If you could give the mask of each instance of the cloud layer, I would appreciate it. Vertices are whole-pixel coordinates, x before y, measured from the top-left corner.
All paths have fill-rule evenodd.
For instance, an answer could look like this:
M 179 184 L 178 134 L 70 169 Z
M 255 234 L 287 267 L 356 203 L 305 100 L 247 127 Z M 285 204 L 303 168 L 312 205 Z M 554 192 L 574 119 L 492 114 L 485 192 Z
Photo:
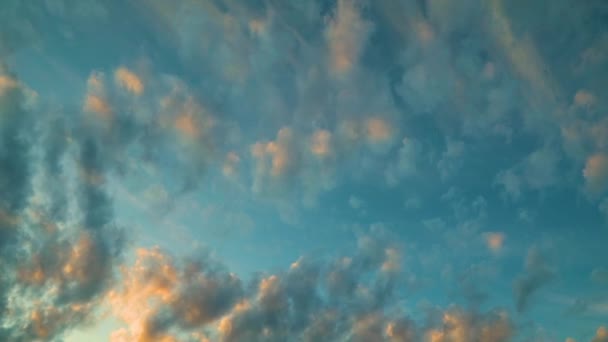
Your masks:
M 110 315 L 123 325 L 110 336 L 115 341 L 332 341 L 480 341 L 606 339 L 605 235 L 608 209 L 608 163 L 607 74 L 606 6 L 597 2 L 576 3 L 566 0 L 531 4 L 520 1 L 380 1 L 350 0 L 293 2 L 216 0 L 182 1 L 141 0 L 136 2 L 51 0 L 39 3 L 6 0 L 0 13 L 0 341 L 61 340 L 85 326 L 94 326 Z M 190 253 L 198 245 L 213 246 L 223 258 Z M 353 235 L 358 237 L 355 251 L 344 257 Z M 572 303 L 585 307 L 572 314 Z

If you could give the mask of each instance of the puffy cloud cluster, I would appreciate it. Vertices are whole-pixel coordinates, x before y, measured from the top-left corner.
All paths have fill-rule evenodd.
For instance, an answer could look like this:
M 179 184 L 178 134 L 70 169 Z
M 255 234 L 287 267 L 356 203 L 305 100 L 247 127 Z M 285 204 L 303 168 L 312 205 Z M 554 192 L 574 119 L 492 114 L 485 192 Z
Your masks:
M 107 301 L 111 306 L 113 314 L 128 326 L 112 333 L 112 341 L 167 341 L 176 340 L 183 331 L 198 329 L 216 320 L 232 307 L 241 294 L 242 289 L 240 281 L 236 276 L 218 268 L 211 260 L 198 260 L 179 264 L 157 249 L 138 249 L 135 265 L 123 268 L 122 284 L 107 294 Z
M 361 153 L 382 154 L 391 146 L 396 133 L 388 120 L 380 117 L 374 117 L 362 120 L 346 120 L 337 125 L 336 130 L 317 129 L 304 136 L 288 126 L 279 129 L 275 140 L 255 142 L 250 148 L 250 155 L 253 160 L 252 192 L 260 194 L 284 195 L 291 192 L 298 194 L 305 204 L 314 204 L 318 195 L 324 191 L 332 189 L 340 180 L 337 175 L 342 173 L 344 164 L 364 162 Z M 415 166 L 415 148 L 407 144 L 401 151 L 395 166 L 391 170 L 391 179 L 397 179 L 411 173 Z M 235 162 L 228 160 L 228 168 Z
M 41 118 L 39 108 L 26 105 L 31 92 L 11 74 L 3 70 L 0 78 L 13 80 L 0 96 L 0 128 L 2 132 L 0 152 L 0 185 L 3 195 L 0 201 L 0 320 L 0 339 L 13 341 L 30 340 L 52 340 L 66 330 L 89 320 L 102 295 L 111 284 L 115 266 L 122 252 L 123 235 L 113 222 L 112 203 L 105 190 L 105 178 L 106 166 L 100 157 L 98 141 L 84 133 L 69 134 L 63 119 L 52 116 Z
M 99 152 L 100 156 L 111 169 L 121 174 L 127 174 L 133 160 L 141 161 L 164 173 L 175 172 L 179 179 L 177 192 L 191 188 L 199 183 L 206 169 L 210 159 L 215 157 L 215 137 L 216 121 L 210 110 L 201 103 L 189 87 L 180 79 L 171 75 L 159 74 L 144 68 L 136 72 L 122 65 L 113 71 L 115 82 L 108 82 L 104 72 L 94 70 L 89 76 L 83 102 L 83 117 L 77 121 L 78 129 L 94 137 L 104 146 Z M 168 170 L 162 167 L 168 159 L 178 167 Z
M 468 341 L 491 342 L 510 341 L 514 335 L 514 328 L 508 316 L 505 312 L 494 312 L 478 317 L 474 314 L 463 312 L 459 310 L 449 310 L 443 314 L 441 322 L 442 327 L 438 328 L 432 329 L 426 333 L 426 339 L 430 342 L 463 342 Z
M 193 188 L 218 155 L 223 175 L 239 183 L 243 167 L 253 193 L 309 204 L 350 177 L 380 176 L 392 187 L 418 174 L 452 183 L 461 175 L 473 174 L 476 189 L 492 191 L 492 179 L 516 200 L 528 190 L 542 190 L 560 184 L 567 168 L 599 200 L 608 188 L 608 121 L 604 116 L 606 101 L 600 95 L 605 87 L 606 34 L 584 34 L 575 47 L 562 45 L 604 14 L 599 5 L 573 6 L 560 0 L 548 11 L 538 4 L 522 15 L 517 6 L 500 0 L 451 2 L 441 1 L 362 2 L 345 0 L 296 2 L 174 1 L 146 0 L 116 8 L 98 1 L 47 1 L 39 5 L 7 0 L 0 14 L 0 56 L 35 41 L 38 53 L 56 52 L 55 43 L 96 42 L 101 57 L 114 56 L 104 40 L 75 23 L 109 15 L 136 15 L 117 29 L 127 32 L 146 32 L 145 37 L 112 37 L 116 47 L 137 41 L 143 52 L 161 45 L 166 51 L 151 54 L 154 61 L 171 61 L 162 68 L 182 70 L 197 88 L 173 76 L 155 74 L 141 64 L 91 72 L 77 108 L 60 108 L 64 120 L 34 114 L 29 106 L 33 96 L 14 75 L 2 70 L 0 82 L 0 339 L 49 339 L 87 318 L 109 285 L 122 247 L 122 232 L 115 228 L 110 197 L 105 189 L 109 173 L 126 174 L 133 165 L 148 164 L 179 191 Z M 124 288 L 113 290 L 114 299 L 140 305 L 139 295 L 152 298 L 155 306 L 143 308 L 147 321 L 128 312 L 116 312 L 130 327 L 116 334 L 116 339 L 170 339 L 178 329 L 195 333 L 220 321 L 217 333 L 227 340 L 279 340 L 289 333 L 316 340 L 328 336 L 365 340 L 407 340 L 425 336 L 443 340 L 509 339 L 502 313 L 481 317 L 455 310 L 445 314 L 438 327 L 417 330 L 409 319 L 394 317 L 379 309 L 385 301 L 374 285 L 387 294 L 400 265 L 398 248 L 377 248 L 363 238 L 361 254 L 325 265 L 303 260 L 288 271 L 258 280 L 250 293 L 227 272 L 200 266 L 194 270 L 155 251 L 142 252 L 135 268 L 125 270 Z M 536 256 L 529 256 L 524 272 L 515 283 L 517 308 L 524 311 L 531 296 L 550 280 L 554 271 Z M 481 227 L 481 217 L 463 222 L 449 240 L 467 244 Z M 503 248 L 505 233 L 487 233 L 486 246 L 495 253 Z M 157 277 L 137 272 L 160 265 L 169 265 Z M 426 222 L 440 230 L 451 224 L 437 218 Z M 190 301 L 211 309 L 199 312 L 185 304 Z M 437 174 L 425 172 L 426 162 L 436 167 Z M 229 125 L 232 118 L 241 122 L 242 130 Z M 191 297 L 199 291 L 208 292 L 210 297 Z M 371 200 L 351 201 L 354 208 Z M 224 284 L 229 293 L 220 292 L 217 284 Z M 599 208 L 608 212 L 605 198 Z
M 208 257 L 178 261 L 157 249 L 138 249 L 136 263 L 123 269 L 123 283 L 107 296 L 113 312 L 127 326 L 111 334 L 114 341 L 182 341 L 197 340 L 202 336 L 210 340 L 227 341 L 307 341 L 330 340 L 375 341 L 469 341 L 492 342 L 509 341 L 514 333 L 514 326 L 505 312 L 473 313 L 453 307 L 441 313 L 442 319 L 425 327 L 406 315 L 395 301 L 400 282 L 399 249 L 385 238 L 371 236 L 360 236 L 357 251 L 353 256 L 324 261 L 303 257 L 292 263 L 288 270 L 272 274 L 261 274 L 253 279 L 250 285 L 244 286 L 237 276 L 229 272 Z

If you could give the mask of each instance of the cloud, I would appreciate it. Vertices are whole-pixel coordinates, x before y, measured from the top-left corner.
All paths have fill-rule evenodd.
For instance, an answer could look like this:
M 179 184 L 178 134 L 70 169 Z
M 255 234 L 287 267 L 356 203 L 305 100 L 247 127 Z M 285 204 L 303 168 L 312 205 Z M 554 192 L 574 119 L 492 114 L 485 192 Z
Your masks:
M 24 137 L 31 138 L 32 114 L 24 107 L 24 95 L 16 78 L 0 64 L 0 75 L 5 85 L 0 93 L 0 190 L 3 194 L 0 200 L 0 339 L 9 339 L 13 333 L 11 327 L 6 325 L 13 322 L 8 319 L 10 301 L 9 294 L 13 289 L 15 266 L 15 247 L 19 245 L 22 219 L 21 214 L 27 206 L 27 200 L 32 190 L 31 186 L 32 164 L 30 157 L 31 150 L 28 141 Z
M 85 112 L 89 112 L 97 114 L 99 118 L 107 121 L 112 119 L 112 109 L 106 98 L 104 75 L 101 73 L 91 73 L 87 82 L 87 93 L 84 100 L 83 109 Z
M 15 85 L 5 89 L 0 95 L 0 191 L 3 195 L 0 201 L 0 214 L 5 219 L 0 220 L 0 249 L 15 231 L 17 220 L 12 218 L 19 215 L 24 208 L 31 189 L 30 178 L 32 172 L 29 158 L 30 148 L 27 140 L 20 136 L 31 137 L 28 132 L 32 124 L 32 115 L 26 110 L 24 102 L 24 94 L 16 79 L 6 71 L 0 68 L 0 77 Z
M 532 24 L 514 7 L 497 0 L 481 6 L 476 2 L 414 1 L 392 5 L 341 0 L 331 4 L 308 2 L 250 4 L 231 1 L 163 2 L 152 0 L 116 9 L 91 0 L 72 6 L 66 0 L 47 1 L 39 7 L 9 1 L 0 15 L 0 55 L 43 37 L 32 52 L 53 66 L 56 48 L 76 46 L 90 26 L 73 25 L 76 20 L 122 15 L 131 19 L 118 29 L 142 28 L 138 51 L 158 50 L 149 59 L 170 62 L 158 69 L 175 68 L 196 81 L 196 89 L 173 76 L 122 67 L 91 73 L 78 109 L 60 108 L 66 120 L 51 121 L 48 113 L 29 113 L 24 86 L 14 75 L 0 75 L 0 297 L 0 339 L 12 339 L 16 326 L 33 335 L 51 338 L 86 318 L 109 285 L 122 247 L 107 186 L 111 177 L 139 177 L 130 164 L 153 164 L 165 190 L 156 194 L 160 203 L 200 183 L 210 165 L 232 180 L 242 176 L 256 195 L 272 197 L 277 207 L 297 212 L 300 202 L 312 206 L 338 186 L 384 178 L 392 186 L 420 173 L 426 160 L 435 161 L 443 181 L 454 180 L 458 173 L 474 175 L 475 186 L 488 183 L 476 177 L 499 173 L 495 180 L 513 198 L 565 183 L 561 168 L 572 162 L 589 190 L 604 192 L 601 162 L 592 159 L 608 149 L 607 121 L 601 117 L 603 81 L 591 79 L 603 66 L 606 36 L 593 34 L 564 50 L 561 45 L 576 29 L 588 27 L 586 14 L 598 6 L 562 6 L 563 0 Z M 283 331 L 296 331 L 310 339 L 416 339 L 426 328 L 415 329 L 409 320 L 378 309 L 379 289 L 386 289 L 402 265 L 400 248 L 362 241 L 360 255 L 335 259 L 326 265 L 311 261 L 305 277 L 292 270 L 264 275 L 247 294 L 238 295 L 224 312 L 198 313 L 168 305 L 150 322 L 152 331 L 172 320 L 212 329 L 219 317 L 231 312 L 225 328 L 263 339 L 281 339 Z M 526 268 L 515 288 L 522 307 L 545 281 L 542 267 Z M 457 238 L 478 236 L 481 219 L 474 218 L 459 225 Z M 489 233 L 485 240 L 490 251 L 503 248 L 505 233 Z M 68 67 L 80 70 L 87 62 L 81 53 L 65 54 Z M 97 64 L 123 58 L 104 46 L 101 40 Z M 245 125 L 242 136 L 232 140 L 227 128 L 234 117 Z M 355 300 L 324 296 L 325 289 L 346 290 Z M 432 229 L 443 230 L 453 223 L 437 219 L 424 222 Z M 118 47 L 131 46 L 131 38 L 117 36 L 110 39 Z M 29 307 L 17 299 L 44 298 L 39 308 Z M 557 25 L 568 27 L 551 39 L 542 36 Z M 299 302 L 295 313 L 283 307 L 282 298 Z M 173 323 L 163 336 L 175 336 L 184 324 Z M 557 109 L 559 98 L 569 99 L 564 113 Z M 203 299 L 180 293 L 190 302 L 209 304 Z M 453 205 L 457 219 L 471 211 Z M 572 18 L 563 23 L 563 8 L 571 9 Z M 311 287 L 321 292 L 307 305 Z M 488 213 L 494 213 L 493 197 L 488 195 Z M 448 328 L 436 327 L 439 335 L 451 336 Z M 560 142 L 572 160 L 562 160 Z M 577 84 L 576 88 L 567 87 L 561 97 L 560 84 Z M 541 148 L 529 149 L 529 141 L 540 141 Z M 259 144 L 260 153 L 252 154 L 248 147 Z M 472 319 L 450 319 L 454 326 Z M 412 193 L 425 185 L 412 182 Z M 171 260 L 177 270 L 185 267 L 178 261 Z M 408 199 L 408 207 L 417 207 L 417 201 Z M 123 338 L 138 334 L 127 329 Z M 378 6 L 394 10 L 384 14 Z M 130 9 L 143 15 L 133 18 Z M 487 170 L 500 163 L 501 170 Z M 384 16 L 396 19 L 384 24 Z M 499 161 L 487 157 L 494 152 Z M 31 78 L 35 68 L 25 72 Z
M 356 65 L 365 45 L 367 38 L 371 31 L 372 25 L 361 17 L 357 1 L 338 0 L 334 15 L 331 19 L 326 32 L 326 37 L 329 47 L 329 54 L 330 58 L 329 69 L 333 72 L 339 75 L 346 74 L 352 70 Z
M 11 179 L 10 183 L 0 181 L 3 198 L 0 202 L 0 209 L 3 218 L 0 222 L 0 274 L 0 318 L 0 340 L 51 340 L 60 337 L 66 331 L 91 319 L 101 296 L 112 283 L 115 265 L 119 262 L 123 247 L 123 232 L 113 224 L 112 203 L 106 193 L 104 179 L 106 168 L 95 138 L 82 134 L 70 134 L 66 122 L 52 114 L 42 115 L 37 108 L 26 109 L 26 96 L 19 86 L 4 93 L 0 99 L 0 128 L 3 132 L 0 144 L 0 157 L 3 161 L 0 167 L 0 179 Z
M 327 130 L 317 130 L 304 134 L 289 127 L 282 127 L 277 133 L 275 140 L 266 141 L 261 139 L 250 146 L 249 153 L 252 163 L 252 192 L 257 195 L 285 202 L 289 199 L 309 207 L 316 205 L 317 197 L 323 192 L 332 189 L 338 181 L 335 177 L 338 158 L 346 158 L 335 142 L 333 134 Z
M 425 336 L 429 342 L 464 342 L 468 341 L 493 342 L 510 341 L 514 333 L 514 328 L 507 314 L 503 312 L 493 312 L 479 316 L 458 310 L 449 310 L 443 313 L 441 328 L 433 328 L 426 332 Z
M 111 205 L 103 190 L 103 183 L 92 183 L 84 176 L 78 183 L 79 192 L 69 200 L 75 200 L 82 217 L 81 222 L 74 222 L 74 217 L 66 216 L 61 203 L 57 207 L 52 201 L 63 201 L 63 198 L 45 197 L 51 202 L 40 208 L 29 208 L 35 212 L 42 211 L 24 222 L 24 229 L 36 235 L 19 235 L 19 244 L 35 248 L 21 250 L 29 257 L 20 260 L 14 260 L 12 266 L 17 275 L 16 280 L 10 284 L 8 309 L 13 313 L 6 316 L 3 326 L 7 328 L 8 338 L 51 339 L 60 335 L 65 331 L 90 320 L 102 294 L 112 283 L 115 265 L 119 262 L 123 244 L 122 231 L 112 225 Z M 94 150 L 90 148 L 82 147 L 81 164 L 90 171 L 94 168 L 100 172 Z M 53 176 L 57 177 L 61 174 L 46 174 L 46 182 L 52 182 Z M 19 301 L 10 300 L 18 295 Z
M 505 237 L 504 233 L 498 232 L 493 232 L 485 234 L 485 239 L 487 247 L 493 252 L 496 253 L 500 252 L 502 250 L 505 239 Z
M 74 132 L 77 137 L 87 135 L 99 140 L 103 147 L 99 152 L 100 156 L 111 171 L 116 171 L 123 176 L 128 175 L 129 165 L 133 160 L 144 161 L 150 165 L 154 165 L 159 173 L 173 173 L 171 177 L 177 177 L 180 181 L 168 188 L 171 194 L 183 193 L 184 189 L 193 190 L 203 177 L 209 163 L 215 157 L 216 147 L 224 147 L 222 140 L 219 144 L 215 137 L 216 133 L 223 137 L 222 133 L 230 127 L 219 124 L 209 109 L 180 78 L 173 75 L 159 74 L 149 69 L 146 75 L 149 82 L 144 88 L 143 81 L 133 72 L 123 67 L 119 67 L 114 72 L 115 82 L 106 82 L 104 72 L 98 71 L 91 72 L 87 82 L 87 88 L 84 98 L 83 110 L 86 114 L 83 119 L 73 122 Z M 176 167 L 164 167 L 167 154 L 171 156 Z M 135 95 L 125 97 L 125 92 Z
M 574 103 L 576 106 L 585 107 L 589 107 L 595 104 L 596 100 L 594 95 L 588 91 L 584 89 L 582 89 L 577 91 L 574 97 Z
M 587 188 L 591 193 L 596 194 L 600 194 L 605 191 L 608 187 L 608 156 L 602 153 L 598 153 L 591 156 L 587 159 L 585 166 L 583 170 L 583 175 L 585 179 Z
M 551 281 L 556 273 L 546 262 L 543 257 L 537 249 L 533 248 L 529 250 L 529 251 L 525 261 L 525 268 L 523 272 L 514 283 L 514 290 L 516 305 L 516 309 L 520 312 L 525 311 L 528 307 L 530 297 L 541 288 Z
M 251 146 L 251 154 L 256 164 L 254 178 L 252 188 L 254 192 L 260 192 L 275 180 L 279 181 L 283 180 L 295 171 L 298 154 L 296 147 L 292 130 L 288 127 L 283 127 L 278 131 L 276 140 L 267 142 L 258 142 Z
M 404 138 L 402 141 L 402 145 L 398 152 L 395 162 L 390 164 L 385 172 L 385 177 L 388 185 L 397 185 L 402 178 L 414 176 L 418 170 L 421 160 L 420 155 L 422 151 L 422 148 L 419 142 L 414 139 Z
M 411 335 L 408 319 L 395 317 L 389 321 L 380 311 L 389 304 L 397 268 L 394 253 L 388 242 L 369 236 L 361 236 L 357 253 L 353 257 L 339 259 L 334 263 L 326 263 L 303 257 L 294 262 L 287 271 L 258 277 L 250 286 L 243 286 L 240 279 L 208 257 L 176 260 L 157 249 L 138 249 L 135 264 L 123 269 L 122 284 L 109 292 L 106 299 L 117 317 L 128 326 L 113 333 L 115 340 L 135 340 L 140 341 L 170 339 L 179 339 L 193 331 L 209 330 L 209 334 L 222 341 L 276 341 L 300 338 L 307 340 L 314 338 L 348 337 L 361 341 L 371 336 L 384 336 L 386 329 L 392 338 Z M 349 288 L 350 296 L 338 289 Z
M 495 179 L 495 183 L 501 185 L 504 189 L 505 193 L 511 198 L 515 200 L 519 199 L 522 193 L 527 190 L 540 190 L 554 185 L 558 182 L 559 171 L 558 164 L 560 161 L 560 155 L 550 147 L 544 147 L 534 151 L 510 169 L 504 170 L 498 173 Z
M 366 119 L 365 129 L 366 135 L 368 140 L 373 143 L 379 142 L 383 142 L 389 140 L 392 136 L 392 129 L 387 122 L 379 118 L 373 118 Z
M 388 341 L 393 342 L 412 342 L 416 341 L 417 332 L 417 328 L 414 322 L 406 318 L 404 318 L 389 322 L 386 326 L 385 333 Z
M 321 130 L 316 130 L 313 134 L 311 138 L 311 145 L 310 149 L 313 154 L 322 158 L 330 156 L 333 152 L 332 147 L 332 133 L 326 130 L 320 129 Z
M 465 150 L 465 146 L 464 142 L 460 141 L 455 141 L 449 140 L 446 144 L 446 148 L 437 164 L 441 179 L 444 180 L 448 179 L 451 176 L 463 165 L 463 161 Z
M 222 169 L 222 172 L 224 176 L 230 179 L 234 179 L 238 175 L 239 171 L 239 167 L 241 162 L 241 158 L 236 152 L 232 151 L 226 155 Z
M 608 284 L 608 270 L 603 268 L 597 268 L 593 269 L 590 275 L 591 280 L 599 284 Z
M 354 209 L 359 209 L 363 207 L 365 203 L 363 200 L 355 196 L 351 195 L 349 198 L 348 202 L 350 207 Z
M 9 91 L 18 87 L 19 85 L 17 81 L 15 79 L 8 75 L 1 75 L 0 78 L 0 96 L 4 96 L 5 93 Z
M 135 95 L 141 95 L 144 90 L 144 85 L 140 78 L 133 72 L 125 67 L 120 67 L 115 70 L 114 77 L 115 81 L 119 86 L 132 93 Z
M 597 329 L 596 334 L 592 340 L 590 341 L 593 342 L 604 342 L 608 341 L 608 329 L 605 327 L 602 326 Z
M 115 316 L 125 323 L 127 327 L 114 332 L 113 337 L 117 340 L 126 340 L 147 341 L 169 339 L 177 339 L 183 331 L 194 331 L 214 321 L 231 308 L 241 294 L 242 288 L 240 281 L 236 276 L 225 271 L 208 258 L 189 260 L 177 262 L 157 249 L 138 249 L 137 258 L 133 267 L 124 267 L 122 284 L 108 293 L 107 300 Z

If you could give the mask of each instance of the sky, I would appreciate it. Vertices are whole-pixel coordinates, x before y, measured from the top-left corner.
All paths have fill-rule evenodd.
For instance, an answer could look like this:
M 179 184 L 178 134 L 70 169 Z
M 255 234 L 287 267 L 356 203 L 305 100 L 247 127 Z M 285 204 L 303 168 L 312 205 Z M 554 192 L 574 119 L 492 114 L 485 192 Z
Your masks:
M 0 341 L 225 342 L 317 341 L 458 342 L 608 342 L 608 5 L 605 1 L 441 0 L 2 0 L 0 4 Z

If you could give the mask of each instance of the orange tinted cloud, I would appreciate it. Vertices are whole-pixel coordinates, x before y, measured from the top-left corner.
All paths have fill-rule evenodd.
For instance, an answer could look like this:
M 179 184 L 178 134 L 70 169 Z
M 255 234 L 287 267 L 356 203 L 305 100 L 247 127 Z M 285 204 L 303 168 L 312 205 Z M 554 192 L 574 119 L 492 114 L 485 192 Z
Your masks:
M 348 73 L 357 62 L 362 50 L 371 25 L 362 19 L 357 7 L 355 1 L 345 0 L 339 0 L 335 16 L 331 22 L 327 32 L 330 54 L 330 66 L 331 70 L 339 74 Z
M 287 127 L 282 127 L 277 134 L 277 139 L 266 143 L 260 142 L 255 143 L 251 148 L 251 154 L 257 161 L 260 172 L 264 173 L 266 168 L 265 165 L 267 156 L 270 160 L 270 174 L 275 177 L 281 176 L 287 173 L 293 162 L 291 154 L 294 152 L 291 147 L 293 136 L 291 129 Z
M 240 163 L 240 158 L 238 154 L 236 152 L 232 151 L 227 154 L 223 164 L 222 171 L 225 177 L 230 178 L 231 178 L 235 177 L 238 171 L 238 167 Z
M 154 335 L 148 330 L 147 321 L 158 309 L 160 303 L 169 303 L 172 297 L 172 292 L 178 282 L 178 271 L 173 266 L 168 258 L 157 249 L 137 249 L 137 259 L 133 268 L 123 269 L 123 285 L 122 289 L 112 291 L 108 294 L 107 299 L 114 315 L 127 324 L 127 329 L 121 329 L 113 334 L 113 341 L 153 341 Z
M 394 272 L 399 270 L 400 266 L 401 256 L 399 252 L 396 248 L 389 248 L 385 249 L 385 260 L 382 265 L 381 269 L 386 272 Z
M 490 232 L 492 233 L 487 233 L 485 236 L 486 244 L 489 249 L 494 252 L 499 252 L 503 247 L 505 236 L 503 233 L 497 232 Z
M 98 113 L 101 117 L 105 118 L 109 118 L 111 114 L 111 110 L 110 106 L 104 99 L 97 95 L 90 94 L 86 97 L 84 106 L 84 110 L 89 112 Z
M 0 75 L 0 96 L 3 96 L 5 92 L 9 90 L 18 86 L 18 82 L 14 79 L 10 77 L 4 75 Z
M 103 74 L 94 71 L 89 77 L 87 81 L 87 92 L 84 103 L 83 108 L 84 111 L 96 114 L 100 118 L 104 120 L 110 120 L 112 116 L 112 109 L 105 96 L 105 87 L 103 79 Z
M 577 92 L 574 97 L 574 101 L 575 105 L 582 107 L 588 107 L 594 104 L 595 102 L 595 97 L 593 94 L 586 90 L 583 89 L 578 91 Z
M 608 342 L 608 330 L 606 327 L 602 326 L 597 329 L 595 337 L 593 338 L 591 342 Z
M 318 130 L 313 133 L 311 140 L 311 144 L 310 149 L 313 154 L 317 156 L 322 157 L 328 156 L 331 152 L 331 133 L 326 130 Z
M 384 120 L 380 118 L 371 118 L 366 121 L 366 132 L 368 140 L 372 142 L 381 142 L 389 140 L 392 136 L 392 130 L 389 124 Z
M 608 156 L 602 153 L 598 153 L 589 157 L 586 162 L 585 168 L 583 170 L 583 175 L 586 181 L 587 186 L 590 191 L 594 193 L 600 193 L 604 191 L 608 186 Z
M 200 133 L 200 129 L 197 122 L 196 118 L 190 113 L 186 113 L 178 116 L 175 120 L 175 129 L 184 136 L 192 139 L 196 139 Z
M 115 81 L 119 86 L 136 95 L 140 95 L 144 92 L 144 87 L 143 83 L 139 77 L 134 73 L 128 69 L 124 67 L 119 67 L 115 72 Z
M 136 263 L 131 267 L 123 268 L 123 284 L 108 294 L 106 299 L 116 317 L 125 323 L 127 327 L 114 332 L 112 338 L 116 341 L 177 341 L 171 328 L 176 327 L 175 332 L 185 328 L 202 327 L 219 318 L 236 302 L 241 286 L 240 281 L 234 274 L 211 271 L 205 268 L 210 262 L 209 260 L 179 264 L 164 254 L 157 248 L 151 249 L 138 249 Z M 159 312 L 170 312 L 160 326 L 154 319 Z

